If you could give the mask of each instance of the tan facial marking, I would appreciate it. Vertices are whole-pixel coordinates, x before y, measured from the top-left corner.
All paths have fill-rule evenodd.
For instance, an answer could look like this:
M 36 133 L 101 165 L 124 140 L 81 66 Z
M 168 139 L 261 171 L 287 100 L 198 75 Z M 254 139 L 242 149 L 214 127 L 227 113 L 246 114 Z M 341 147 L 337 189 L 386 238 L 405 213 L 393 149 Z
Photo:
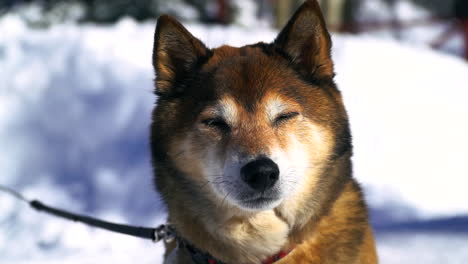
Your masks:
M 228 96 L 226 96 L 220 100 L 218 109 L 220 114 L 224 119 L 227 123 L 232 125 L 236 124 L 238 119 L 239 119 L 239 113 L 238 106 L 234 99 Z
M 176 165 L 179 169 L 194 180 L 198 182 L 203 182 L 202 169 L 201 165 L 198 161 L 202 158 L 200 151 L 198 151 L 196 144 L 193 143 L 192 134 L 189 133 L 186 137 L 181 138 L 170 145 L 169 154 Z
M 217 103 L 205 109 L 201 114 L 201 119 L 216 118 L 221 119 L 231 126 L 235 126 L 240 118 L 238 106 L 233 98 L 229 97 L 230 96 L 226 96 L 221 99 L 217 101 Z
M 333 150 L 334 142 L 333 136 L 331 134 L 326 128 L 306 119 L 304 122 L 304 133 L 300 137 L 300 142 L 298 142 L 297 137 L 292 141 L 296 141 L 291 145 L 290 153 L 295 153 L 295 160 L 304 159 L 298 164 L 305 164 L 307 167 L 303 167 L 301 183 L 295 193 L 284 201 L 277 209 L 288 223 L 296 222 L 296 224 L 301 225 L 305 223 L 306 221 L 305 217 L 310 214 L 304 212 L 299 214 L 300 208 L 307 208 L 308 200 L 310 197 L 311 190 L 315 190 L 321 175 Z M 298 147 L 300 149 L 293 150 Z
M 269 99 L 265 105 L 265 111 L 270 122 L 273 122 L 278 115 L 288 110 L 288 106 L 286 102 L 280 98 L 278 97 L 271 97 L 273 98 Z

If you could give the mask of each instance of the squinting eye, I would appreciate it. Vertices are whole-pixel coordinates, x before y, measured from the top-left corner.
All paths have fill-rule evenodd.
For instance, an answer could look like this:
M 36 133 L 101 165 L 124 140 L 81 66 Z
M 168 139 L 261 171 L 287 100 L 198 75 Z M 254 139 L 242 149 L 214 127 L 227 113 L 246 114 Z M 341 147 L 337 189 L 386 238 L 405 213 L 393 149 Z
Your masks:
M 277 126 L 299 115 L 299 113 L 297 112 L 288 112 L 290 113 L 285 113 L 281 114 L 275 118 L 274 123 L 275 126 Z
M 223 132 L 228 132 L 230 131 L 230 127 L 223 119 L 219 118 L 210 118 L 202 121 L 203 124 L 209 127 L 212 127 L 218 129 Z

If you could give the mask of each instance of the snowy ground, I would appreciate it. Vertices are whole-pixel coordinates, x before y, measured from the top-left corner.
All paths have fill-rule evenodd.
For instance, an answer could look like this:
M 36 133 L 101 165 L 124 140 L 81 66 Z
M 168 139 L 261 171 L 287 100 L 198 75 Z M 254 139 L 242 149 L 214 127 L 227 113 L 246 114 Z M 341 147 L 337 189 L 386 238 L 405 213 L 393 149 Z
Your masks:
M 53 205 L 119 222 L 155 226 L 164 221 L 163 208 L 152 188 L 147 137 L 151 110 L 153 106 L 151 53 L 154 24 L 137 24 L 127 19 L 111 27 L 63 25 L 40 31 L 29 30 L 16 17 L 6 16 L 0 20 L 0 144 L 4 154 L 0 157 L 0 183 L 15 187 L 31 198 L 38 198 Z M 355 175 L 364 184 L 372 211 L 373 222 L 378 228 L 378 246 L 382 263 L 468 263 L 468 196 L 465 191 L 468 177 L 467 105 L 468 65 L 459 59 L 416 46 L 405 46 L 391 41 L 368 37 L 334 36 L 334 56 L 336 63 L 337 81 L 343 93 L 350 114 L 355 146 Z M 161 246 L 136 239 L 92 229 L 37 213 L 0 194 L 0 263 L 129 263 L 136 260 L 140 263 L 161 263 Z M 272 40 L 276 33 L 268 29 L 212 28 L 192 24 L 188 29 L 212 47 L 225 43 L 233 45 Z M 449 220 L 455 216 L 461 216 L 458 222 Z

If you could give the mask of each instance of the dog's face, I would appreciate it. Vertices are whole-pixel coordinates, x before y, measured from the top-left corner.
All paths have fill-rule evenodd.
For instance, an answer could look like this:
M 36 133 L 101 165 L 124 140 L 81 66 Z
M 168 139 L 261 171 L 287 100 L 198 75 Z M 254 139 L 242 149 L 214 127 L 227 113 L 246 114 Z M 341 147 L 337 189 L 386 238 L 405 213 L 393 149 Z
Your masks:
M 177 159 L 182 164 L 194 164 L 195 168 L 191 169 L 192 173 L 198 170 L 198 179 L 207 182 L 219 199 L 249 210 L 260 210 L 275 207 L 285 198 L 295 193 L 304 181 L 307 170 L 323 162 L 323 152 L 317 154 L 317 148 L 322 148 L 329 136 L 325 128 L 313 120 L 310 111 L 311 106 L 302 104 L 312 89 L 295 75 L 294 71 L 289 70 L 266 55 L 257 47 L 247 47 L 239 49 L 225 47 L 214 51 L 212 59 L 216 58 L 219 52 L 225 53 L 219 57 L 219 62 L 211 66 L 209 61 L 204 69 L 209 72 L 203 84 L 210 86 L 209 91 L 215 95 L 212 99 L 203 103 L 199 101 L 201 105 L 180 141 L 176 141 L 174 153 L 184 152 Z M 316 89 L 315 96 L 324 98 L 327 96 Z M 309 149 L 312 143 L 315 149 Z
M 294 197 L 318 182 L 317 173 L 337 155 L 349 146 L 346 114 L 342 105 L 340 95 L 333 82 L 333 67 L 330 57 L 330 38 L 316 4 L 312 3 L 300 9 L 272 44 L 259 44 L 236 48 L 225 46 L 210 51 L 176 21 L 168 17 L 163 17 L 159 20 L 155 38 L 154 63 L 157 75 L 157 93 L 160 97 L 154 113 L 153 136 L 153 151 L 157 162 L 170 162 L 174 169 L 180 173 L 185 180 L 198 187 L 198 192 L 205 194 L 217 203 L 233 205 L 243 210 L 252 211 L 271 209 Z

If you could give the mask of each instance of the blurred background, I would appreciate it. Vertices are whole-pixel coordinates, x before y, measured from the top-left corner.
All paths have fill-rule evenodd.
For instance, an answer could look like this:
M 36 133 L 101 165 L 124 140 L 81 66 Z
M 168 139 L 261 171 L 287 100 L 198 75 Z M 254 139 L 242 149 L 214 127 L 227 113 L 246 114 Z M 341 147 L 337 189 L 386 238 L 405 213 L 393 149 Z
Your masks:
M 0 5 L 0 150 L 0 183 L 15 188 L 31 198 L 38 198 L 51 205 L 117 222 L 155 226 L 165 221 L 165 210 L 153 188 L 148 145 L 150 114 L 155 102 L 151 61 L 153 35 L 157 16 L 163 13 L 171 14 L 183 22 L 192 33 L 211 47 L 227 44 L 237 46 L 261 41 L 271 42 L 302 0 L 48 0 L 1 0 Z M 350 117 L 355 146 L 354 173 L 365 189 L 376 234 L 381 263 L 468 263 L 468 103 L 468 0 L 320 0 L 334 42 L 333 53 L 337 72 L 336 80 L 343 93 Z M 129 263 L 136 260 L 140 263 L 162 263 L 162 246 L 64 221 L 31 210 L 26 206 L 0 192 L 0 263 Z

